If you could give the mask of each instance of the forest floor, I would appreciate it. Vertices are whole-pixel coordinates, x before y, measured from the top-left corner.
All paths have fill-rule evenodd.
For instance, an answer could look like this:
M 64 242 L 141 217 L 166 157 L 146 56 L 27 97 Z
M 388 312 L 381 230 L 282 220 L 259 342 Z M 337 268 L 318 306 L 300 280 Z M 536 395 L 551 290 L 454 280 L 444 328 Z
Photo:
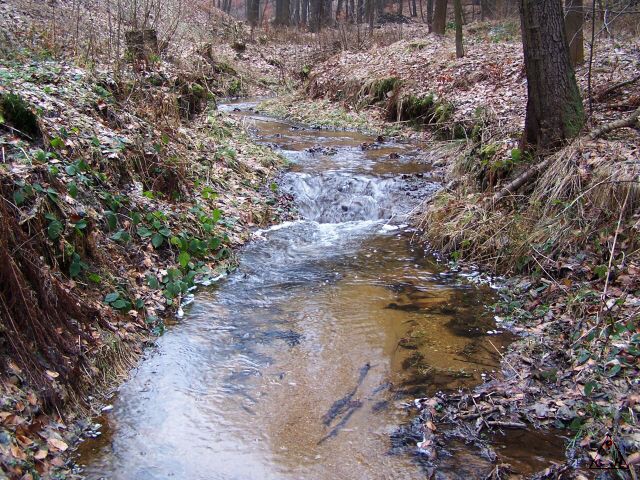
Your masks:
M 520 334 L 503 359 L 503 379 L 490 381 L 474 390 L 415 401 L 423 421 L 411 434 L 424 436 L 420 448 L 429 456 L 451 435 L 476 444 L 488 457 L 494 455 L 484 436 L 487 430 L 530 426 L 552 428 L 573 439 L 567 447 L 567 464 L 552 466 L 534 478 L 588 478 L 592 461 L 598 457 L 604 467 L 617 463 L 611 454 L 598 452 L 610 434 L 628 465 L 640 463 L 640 396 L 638 392 L 640 345 L 640 132 L 638 125 L 591 138 L 600 126 L 624 117 L 640 106 L 640 82 L 618 85 L 639 76 L 640 42 L 636 36 L 598 40 L 591 72 L 586 64 L 577 67 L 576 76 L 585 100 L 591 83 L 592 103 L 584 101 L 590 119 L 581 137 L 556 153 L 534 158 L 518 148 L 526 109 L 526 83 L 518 25 L 509 21 L 502 23 L 475 23 L 465 29 L 465 58 L 456 59 L 452 34 L 444 37 L 410 35 L 409 39 L 364 51 L 342 52 L 313 67 L 297 92 L 262 103 L 262 110 L 298 121 L 432 142 L 434 146 L 447 141 L 453 153 L 437 165 L 444 173 L 446 187 L 427 202 L 415 222 L 424 230 L 424 238 L 436 251 L 449 255 L 452 265 L 471 264 L 498 275 L 509 275 L 499 303 L 494 307 L 498 324 Z M 540 161 L 547 165 L 531 184 L 497 199 L 502 187 Z M 509 472 L 509 465 L 498 465 L 490 478 L 499 478 Z M 637 478 L 631 470 L 623 471 L 624 478 Z
M 638 379 L 640 290 L 638 129 L 622 129 L 591 141 L 589 132 L 640 105 L 640 83 L 606 92 L 616 82 L 635 77 L 640 69 L 638 39 L 599 40 L 592 71 L 593 115 L 583 137 L 554 155 L 548 168 L 527 188 L 493 203 L 490 199 L 502 186 L 537 161 L 517 148 L 526 106 L 526 83 L 516 22 L 470 24 L 465 30 L 466 57 L 456 60 L 452 37 L 423 36 L 423 26 L 405 25 L 402 39 L 368 50 L 334 52 L 335 42 L 273 31 L 251 36 L 235 23 L 219 34 L 225 41 L 204 43 L 185 38 L 181 56 L 113 76 L 110 70 L 31 48 L 4 52 L 0 65 L 0 215 L 3 225 L 0 243 L 3 318 L 25 317 L 25 331 L 3 322 L 3 357 L 8 374 L 2 384 L 0 467 L 8 478 L 34 478 L 69 465 L 68 452 L 99 407 L 100 393 L 121 381 L 144 347 L 176 315 L 198 281 L 206 283 L 233 268 L 233 250 L 247 240 L 251 228 L 288 218 L 288 200 L 270 187 L 284 161 L 267 148 L 256 146 L 237 121 L 212 109 L 212 96 L 279 96 L 260 105 L 261 110 L 305 123 L 451 145 L 451 157 L 435 166 L 446 176 L 446 188 L 428 202 L 417 220 L 432 247 L 450 256 L 454 266 L 462 261 L 511 278 L 495 311 L 499 322 L 522 335 L 503 360 L 503 379 L 484 384 L 472 392 L 418 401 L 425 454 L 443 441 L 443 431 L 457 432 L 487 449 L 482 430 L 522 424 L 560 428 L 574 436 L 567 465 L 556 466 L 537 478 L 555 478 L 571 464 L 578 479 L 608 431 L 625 453 L 637 452 L 640 445 Z M 18 37 L 33 24 L 35 12 L 0 2 L 0 13 Z M 576 73 L 586 99 L 588 70 L 582 65 Z M 376 33 L 379 38 L 399 35 L 393 24 Z M 69 325 L 58 311 L 71 311 L 74 319 Z M 5 286 L 24 293 L 20 299 L 8 295 Z M 509 469 L 500 464 L 492 477 L 498 478 Z

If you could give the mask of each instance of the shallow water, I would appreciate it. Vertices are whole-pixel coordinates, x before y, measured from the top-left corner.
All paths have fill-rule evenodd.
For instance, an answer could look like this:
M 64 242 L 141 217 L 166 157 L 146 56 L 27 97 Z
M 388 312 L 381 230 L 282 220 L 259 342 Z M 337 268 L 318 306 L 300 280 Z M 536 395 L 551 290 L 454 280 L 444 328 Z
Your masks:
M 417 146 L 387 143 L 355 133 L 299 129 L 246 111 L 250 105 L 239 104 L 248 126 L 262 142 L 274 145 L 295 164 L 279 187 L 293 195 L 303 219 L 256 232 L 254 241 L 242 251 L 238 271 L 214 287 L 199 292 L 180 323 L 169 329 L 115 397 L 113 410 L 103 418 L 102 435 L 81 445 L 78 460 L 88 478 L 131 479 L 425 479 L 425 471 L 411 444 L 400 449 L 389 438 L 414 415 L 403 407 L 404 401 L 442 389 L 475 385 L 499 366 L 494 346 L 500 349 L 509 342 L 508 334 L 487 335 L 498 330 L 485 306 L 495 301 L 491 288 L 447 270 L 412 241 L 415 233 L 406 226 L 408 214 L 438 187 L 428 181 L 430 168 Z M 474 478 L 491 468 L 476 452 L 455 444 L 439 468 L 438 478 Z M 501 458 L 518 462 L 521 471 L 536 467 L 534 455 L 506 445 Z

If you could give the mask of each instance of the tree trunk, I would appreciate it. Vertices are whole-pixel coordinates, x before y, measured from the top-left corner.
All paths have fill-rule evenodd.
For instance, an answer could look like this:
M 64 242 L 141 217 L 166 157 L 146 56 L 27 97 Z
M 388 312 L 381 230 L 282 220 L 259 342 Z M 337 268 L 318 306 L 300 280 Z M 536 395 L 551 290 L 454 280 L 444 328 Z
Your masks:
M 343 0 L 338 0 L 337 4 L 335 17 L 336 21 L 340 21 L 340 16 L 343 5 Z
M 249 24 L 254 27 L 258 24 L 259 16 L 259 0 L 247 0 L 246 5 L 247 13 L 247 20 Z
M 435 0 L 435 7 L 432 22 L 432 29 L 433 33 L 440 35 L 444 35 L 446 27 L 447 19 L 447 0 Z
M 584 18 L 584 11 L 583 0 L 566 0 L 565 26 L 569 45 L 569 50 L 571 62 L 573 66 L 580 64 L 584 62 L 584 36 L 583 32 Z
M 585 122 L 583 104 L 569 57 L 569 49 L 564 24 L 561 0 L 520 0 L 520 13 L 524 56 L 527 78 L 528 96 L 523 146 L 529 145 L 543 149 L 556 147 L 565 141 L 578 135 Z
M 293 0 L 294 2 L 293 6 L 292 21 L 293 25 L 299 26 L 300 22 L 300 0 Z
M 366 16 L 368 22 L 370 34 L 371 33 L 373 32 L 374 19 L 375 15 L 374 6 L 374 0 L 366 0 L 365 2 Z
M 416 0 L 411 0 L 411 4 L 412 8 L 411 16 L 415 18 L 416 17 L 418 16 L 417 4 Z
M 463 25 L 462 12 L 462 7 L 461 0 L 454 0 L 454 9 L 456 29 L 456 36 L 455 34 L 456 42 L 456 57 L 461 59 L 464 55 L 462 23 Z
M 301 0 L 301 23 L 305 25 L 309 24 L 308 23 L 309 0 Z
M 290 22 L 290 0 L 276 0 L 276 17 L 274 23 L 275 25 L 288 26 Z
M 433 14 L 434 0 L 427 0 L 427 15 L 428 33 L 432 33 L 433 29 Z
M 320 31 L 322 23 L 323 11 L 322 13 L 324 1 L 322 0 L 310 0 L 311 4 L 311 11 L 309 23 L 309 27 L 311 32 L 316 32 Z
M 356 21 L 357 24 L 361 24 L 363 20 L 364 4 L 364 0 L 357 0 L 357 4 Z

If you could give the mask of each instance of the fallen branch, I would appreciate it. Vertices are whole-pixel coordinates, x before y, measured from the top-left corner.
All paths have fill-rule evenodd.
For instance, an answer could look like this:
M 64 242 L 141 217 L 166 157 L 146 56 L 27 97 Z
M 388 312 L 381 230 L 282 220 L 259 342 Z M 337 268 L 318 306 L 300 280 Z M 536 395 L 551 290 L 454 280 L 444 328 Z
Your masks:
M 527 425 L 521 422 L 496 421 L 489 421 L 487 422 L 486 422 L 489 426 L 507 428 L 522 429 L 526 429 Z
M 508 195 L 514 193 L 523 186 L 527 184 L 538 176 L 538 174 L 550 164 L 553 157 L 548 157 L 548 158 L 528 169 L 515 179 L 506 185 L 491 198 L 491 203 L 495 204 Z
M 640 116 L 640 107 L 638 107 L 632 114 L 627 117 L 607 124 L 595 130 L 590 134 L 589 138 L 593 140 L 604 134 L 620 128 L 630 127 L 637 123 Z
M 629 80 L 617 83 L 598 94 L 596 98 L 599 102 L 605 99 L 614 92 L 619 89 L 632 84 L 640 80 L 640 74 L 635 77 Z

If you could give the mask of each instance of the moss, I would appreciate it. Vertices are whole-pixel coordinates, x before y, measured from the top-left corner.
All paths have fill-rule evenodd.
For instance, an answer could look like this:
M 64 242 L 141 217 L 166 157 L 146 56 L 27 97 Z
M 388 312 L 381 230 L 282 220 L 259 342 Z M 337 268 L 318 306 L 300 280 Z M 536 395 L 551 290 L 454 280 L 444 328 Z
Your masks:
M 219 62 L 215 64 L 215 69 L 217 73 L 232 75 L 237 75 L 236 71 L 232 66 L 225 62 Z
M 420 121 L 420 123 L 427 123 L 432 113 L 434 105 L 434 97 L 432 93 L 424 96 L 420 96 L 410 95 L 403 98 L 402 103 L 400 119 L 403 120 L 411 120 Z
M 570 84 L 572 86 L 571 99 L 565 106 L 563 114 L 563 122 L 564 132 L 567 139 L 575 138 L 583 128 L 585 121 L 584 107 L 576 81 L 574 73 L 571 73 Z
M 370 90 L 370 95 L 372 98 L 374 103 L 386 100 L 387 96 L 387 93 L 393 91 L 401 85 L 401 80 L 397 77 L 390 77 L 386 78 L 380 79 L 372 83 Z
M 416 50 L 420 50 L 424 49 L 427 45 L 427 42 L 423 40 L 413 40 L 408 43 L 409 50 L 415 51 Z
M 31 111 L 27 102 L 19 95 L 12 93 L 0 96 L 0 115 L 4 120 L 10 124 L 21 133 L 26 135 L 33 139 L 41 137 L 36 115 Z
M 301 69 L 299 73 L 300 78 L 305 79 L 307 79 L 309 76 L 311 72 L 311 66 L 307 64 L 305 64 Z
M 235 79 L 231 81 L 227 90 L 229 95 L 234 96 L 236 96 L 240 94 L 242 90 L 242 84 L 240 80 L 241 79 Z
M 441 101 L 435 106 L 432 122 L 436 124 L 440 124 L 448 122 L 451 118 L 455 109 L 453 103 L 446 101 Z

